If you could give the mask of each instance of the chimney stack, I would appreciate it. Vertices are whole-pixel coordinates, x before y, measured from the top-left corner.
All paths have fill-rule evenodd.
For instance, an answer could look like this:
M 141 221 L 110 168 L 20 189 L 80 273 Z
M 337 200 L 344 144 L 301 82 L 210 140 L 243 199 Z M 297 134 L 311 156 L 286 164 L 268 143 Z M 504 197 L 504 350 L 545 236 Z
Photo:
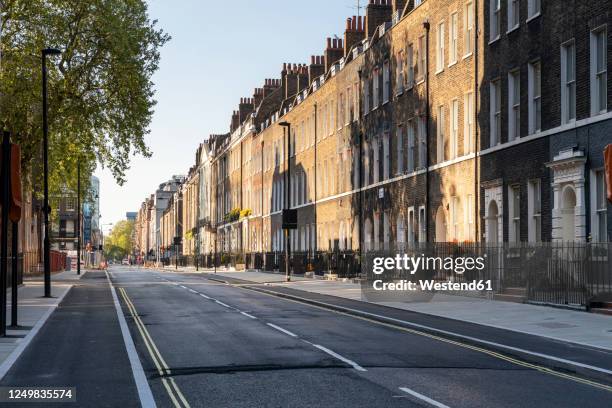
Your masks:
M 253 95 L 253 99 L 254 111 L 258 107 L 264 98 L 264 89 L 262 88 L 255 88 L 254 91 Z
M 249 98 L 241 98 L 240 101 L 238 113 L 239 113 L 239 123 L 241 124 L 248 118 L 249 114 L 253 112 L 254 108 L 253 101 L 253 99 Z
M 283 69 L 281 74 L 282 78 L 282 86 L 284 90 L 284 98 L 287 99 L 295 95 L 298 91 L 298 65 L 289 63 L 283 63 Z
M 267 97 L 271 94 L 282 85 L 279 79 L 265 79 L 263 90 L 263 98 Z
M 342 58 L 344 54 L 343 41 L 342 39 L 334 39 L 327 37 L 327 46 L 324 53 L 325 61 L 325 72 L 329 71 L 332 65 Z
M 231 119 L 230 132 L 234 132 L 239 126 L 240 125 L 239 118 L 239 112 L 237 111 L 233 111 Z
M 298 66 L 297 81 L 297 93 L 301 92 L 307 88 L 308 88 L 309 84 L 310 84 L 309 80 L 308 69 L 306 65 L 307 64 L 301 64 Z
M 353 16 L 352 18 L 348 18 L 347 21 L 346 28 L 344 36 L 344 56 L 346 57 L 353 46 L 361 42 L 365 37 L 365 19 L 360 16 Z
M 392 0 L 392 13 L 394 13 L 398 12 L 398 17 L 401 18 L 402 16 L 403 11 L 407 2 L 409 2 L 406 0 Z
M 370 0 L 366 8 L 366 34 L 368 39 L 373 37 L 376 29 L 385 22 L 390 22 L 392 18 L 392 11 L 391 0 Z
M 319 77 L 325 73 L 324 56 L 311 56 L 311 63 L 308 69 L 309 83 L 311 84 L 315 79 Z

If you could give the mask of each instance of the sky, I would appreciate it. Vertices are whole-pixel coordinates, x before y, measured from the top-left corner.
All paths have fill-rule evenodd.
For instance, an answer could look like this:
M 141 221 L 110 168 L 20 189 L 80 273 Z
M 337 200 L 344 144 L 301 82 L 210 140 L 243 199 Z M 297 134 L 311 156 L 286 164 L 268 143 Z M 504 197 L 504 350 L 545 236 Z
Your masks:
M 117 185 L 108 170 L 98 169 L 95 174 L 100 178 L 100 202 L 101 222 L 106 232 L 112 224 L 124 219 L 127 211 L 137 211 L 144 199 L 154 192 L 159 185 L 173 175 L 185 174 L 195 161 L 195 152 L 199 144 L 211 134 L 228 132 L 231 112 L 236 109 L 241 97 L 252 97 L 254 87 L 262 87 L 265 78 L 279 78 L 283 62 L 308 63 L 311 55 L 322 55 L 326 37 L 343 36 L 346 18 L 356 14 L 358 0 L 292 0 L 234 0 L 230 2 L 205 0 L 148 0 L 150 18 L 158 20 L 158 26 L 173 37 L 161 50 L 160 68 L 154 76 L 157 103 L 147 139 L 147 143 L 153 154 L 151 158 L 133 157 L 127 174 L 127 182 L 122 186 Z

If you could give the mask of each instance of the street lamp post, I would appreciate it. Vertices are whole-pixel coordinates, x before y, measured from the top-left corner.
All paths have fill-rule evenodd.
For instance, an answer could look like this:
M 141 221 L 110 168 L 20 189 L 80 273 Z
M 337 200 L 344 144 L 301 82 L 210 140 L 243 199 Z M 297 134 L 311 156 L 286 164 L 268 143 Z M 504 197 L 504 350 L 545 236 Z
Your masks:
M 46 48 L 41 51 L 42 61 L 42 99 L 43 135 L 43 162 L 44 184 L 44 273 L 44 297 L 51 297 L 51 283 L 50 260 L 49 216 L 50 208 L 49 209 L 48 162 L 48 125 L 47 90 L 47 75 L 46 58 L 50 55 L 58 55 L 61 53 L 58 49 Z
M 77 165 L 77 222 L 76 226 L 77 240 L 77 275 L 80 275 L 81 271 L 81 206 L 80 193 L 81 189 L 80 164 L 80 160 Z
M 291 170 L 290 162 L 291 152 L 291 123 L 284 121 L 278 124 L 284 128 L 287 128 L 287 149 L 286 147 L 287 168 L 286 172 L 287 176 L 287 187 L 286 202 L 285 209 L 288 210 L 291 208 L 291 176 L 290 178 Z M 290 272 L 291 265 L 290 258 L 291 252 L 290 229 L 285 227 L 285 236 L 286 240 L 285 245 L 285 257 L 286 279 L 288 283 L 291 279 L 291 270 Z

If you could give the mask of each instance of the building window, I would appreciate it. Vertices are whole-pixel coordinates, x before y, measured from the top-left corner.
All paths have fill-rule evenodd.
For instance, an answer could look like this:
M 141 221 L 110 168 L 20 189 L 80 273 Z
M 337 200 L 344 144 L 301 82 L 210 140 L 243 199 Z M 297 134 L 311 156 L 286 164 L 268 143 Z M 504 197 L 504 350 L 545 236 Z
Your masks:
M 473 5 L 471 1 L 465 4 L 464 17 L 464 55 L 467 56 L 471 55 L 473 48 L 474 24 L 474 20 Z
M 397 173 L 401 175 L 404 171 L 404 130 L 402 126 L 398 126 L 396 133 L 397 157 Z
M 438 108 L 437 123 L 437 162 L 442 163 L 445 159 L 445 113 L 444 106 L 440 105 Z
M 410 207 L 408 210 L 407 236 L 407 241 L 408 243 L 412 243 L 416 242 L 416 233 L 417 229 L 415 223 L 415 219 L 414 208 Z
M 380 87 L 379 82 L 380 84 L 380 73 L 378 68 L 376 68 L 375 70 L 374 68 L 373 81 L 373 101 L 372 105 L 375 110 L 379 105 Z
M 398 52 L 397 61 L 397 65 L 396 70 L 397 68 L 396 79 L 396 92 L 397 94 L 401 94 L 403 92 L 404 88 L 404 58 L 403 51 Z
M 436 68 L 437 72 L 441 72 L 444 68 L 445 48 L 445 40 L 444 42 L 445 32 L 445 27 L 443 22 L 438 25 L 438 30 L 436 40 L 437 38 Z
M 363 185 L 365 186 L 369 185 L 370 181 L 369 182 L 370 172 L 370 150 L 369 145 L 366 141 L 364 148 L 364 168 L 363 181 Z
M 475 231 L 474 226 L 474 209 L 475 211 L 474 202 L 474 195 L 470 194 L 467 197 L 466 213 L 467 235 L 468 240 L 473 238 L 473 231 Z
M 489 0 L 490 8 L 490 16 L 489 20 L 490 22 L 490 26 L 489 41 L 491 42 L 499 38 L 501 30 L 501 17 L 500 13 L 501 5 L 501 0 Z
M 449 27 L 449 66 L 457 62 L 458 50 L 458 14 L 459 13 L 455 12 L 451 14 L 449 22 L 450 26 Z
M 383 137 L 383 179 L 385 180 L 389 179 L 390 171 L 389 172 L 390 162 L 390 156 L 389 137 L 389 133 L 385 133 Z
M 363 114 L 365 115 L 369 112 L 370 108 L 370 81 L 367 77 L 363 82 L 364 96 L 364 103 L 363 101 L 364 110 Z
M 541 5 L 540 4 L 540 0 L 528 0 L 528 17 L 529 19 L 534 17 L 540 14 L 540 9 Z
M 464 98 L 464 154 L 468 154 L 472 152 L 474 148 L 473 143 L 474 125 L 474 96 L 473 92 L 468 92 Z
M 424 78 L 426 66 L 425 40 L 425 36 L 420 36 L 418 41 L 417 60 L 417 74 L 416 72 L 418 82 L 422 81 Z
M 510 141 L 520 137 L 520 74 L 518 70 L 508 73 L 508 113 L 509 117 L 508 124 L 508 140 Z
M 373 152 L 373 182 L 376 183 L 380 181 L 379 174 L 380 163 L 379 156 L 380 150 L 379 146 L 378 137 L 375 137 L 372 144 Z
M 509 242 L 513 242 L 516 243 L 520 242 L 520 186 L 510 186 L 508 192 L 509 190 L 508 204 L 509 202 Z
M 535 179 L 528 182 L 528 215 L 529 219 L 528 224 L 528 238 L 529 242 L 541 242 L 541 183 L 539 179 Z
M 518 28 L 519 24 L 519 12 L 520 0 L 507 0 L 508 12 L 508 32 Z
M 591 32 L 591 55 L 590 59 L 591 71 L 591 114 L 592 116 L 607 112 L 607 107 L 607 30 L 605 26 Z
M 495 146 L 500 143 L 501 139 L 501 80 L 495 80 L 490 82 L 490 147 Z
M 414 76 L 414 69 L 413 52 L 413 48 L 412 44 L 410 44 L 407 49 L 407 70 L 408 68 L 407 77 L 407 87 L 410 88 L 412 87 L 415 79 Z
M 387 103 L 389 101 L 390 89 L 391 84 L 390 83 L 390 65 L 388 60 L 384 62 L 383 67 L 383 103 Z
M 375 249 L 379 249 L 379 245 L 378 244 L 380 241 L 380 213 L 376 212 L 374 213 L 373 222 L 373 237 L 374 247 Z
M 607 201 L 606 190 L 605 173 L 603 169 L 595 171 L 595 215 L 593 240 L 596 242 L 608 242 L 607 223 Z
M 459 199 L 456 195 L 451 198 L 451 204 L 450 208 L 451 216 L 451 240 L 459 240 L 459 233 L 460 229 L 459 220 L 460 206 Z
M 426 154 L 427 156 L 426 147 L 427 142 L 426 137 L 426 120 L 425 116 L 420 116 L 418 126 L 418 139 L 419 147 L 418 145 L 419 155 L 419 168 L 426 168 Z
M 573 40 L 561 46 L 561 94 L 562 92 L 561 107 L 562 123 L 568 123 L 575 120 L 576 116 L 576 85 L 575 62 L 575 44 Z
M 416 141 L 414 125 L 414 121 L 409 121 L 407 126 L 408 136 L 408 144 L 409 148 L 408 155 L 407 168 L 408 172 L 414 172 L 416 165 Z
M 459 99 L 454 99 L 451 103 L 451 112 L 450 135 L 450 150 L 451 148 L 450 157 L 455 159 L 459 154 L 458 149 L 459 133 L 458 135 L 459 123 Z
M 540 62 L 529 63 L 529 110 L 529 133 L 532 134 L 541 131 L 541 66 Z
M 425 242 L 426 240 L 426 228 L 425 207 L 421 206 L 423 207 L 419 207 L 419 214 L 418 218 L 419 230 L 419 234 L 418 238 L 419 242 Z
M 389 213 L 390 212 L 386 211 L 383 214 L 383 239 L 384 249 L 388 249 L 388 245 L 390 241 L 390 218 Z

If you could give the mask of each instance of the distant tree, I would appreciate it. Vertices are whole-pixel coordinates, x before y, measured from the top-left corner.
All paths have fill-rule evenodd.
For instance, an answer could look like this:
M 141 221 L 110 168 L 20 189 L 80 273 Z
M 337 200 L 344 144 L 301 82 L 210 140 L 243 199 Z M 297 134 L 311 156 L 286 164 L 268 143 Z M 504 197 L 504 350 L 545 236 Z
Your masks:
M 133 155 L 150 156 L 145 140 L 155 104 L 152 75 L 158 68 L 160 47 L 170 39 L 148 16 L 146 3 L 142 0 L 0 0 L 0 10 L 2 14 L 0 46 L 1 55 L 0 74 L 0 126 L 10 131 L 22 146 L 24 171 L 40 162 L 42 131 L 41 106 L 41 49 L 48 47 L 59 48 L 63 54 L 49 59 L 48 68 L 49 86 L 50 172 L 51 188 L 57 191 L 68 183 L 74 191 L 77 161 L 81 163 L 82 174 L 89 175 L 98 163 L 110 169 L 119 184 L 125 182 L 125 172 Z
M 122 259 L 132 252 L 133 246 L 133 242 L 134 222 L 132 221 L 123 220 L 114 225 L 113 229 L 105 239 L 104 247 L 105 257 L 112 259 Z

